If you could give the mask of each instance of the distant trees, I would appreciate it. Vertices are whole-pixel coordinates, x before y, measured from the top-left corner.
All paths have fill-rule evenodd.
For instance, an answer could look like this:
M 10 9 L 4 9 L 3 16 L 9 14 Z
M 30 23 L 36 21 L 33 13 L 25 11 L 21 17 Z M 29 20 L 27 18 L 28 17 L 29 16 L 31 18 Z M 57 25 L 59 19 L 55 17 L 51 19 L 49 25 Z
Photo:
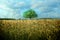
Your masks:
M 15 20 L 17 19 L 11 18 L 0 18 L 0 20 Z
M 31 9 L 29 10 L 25 12 L 24 11 L 23 17 L 26 18 L 31 18 L 29 19 L 37 17 L 37 15 L 35 11 Z

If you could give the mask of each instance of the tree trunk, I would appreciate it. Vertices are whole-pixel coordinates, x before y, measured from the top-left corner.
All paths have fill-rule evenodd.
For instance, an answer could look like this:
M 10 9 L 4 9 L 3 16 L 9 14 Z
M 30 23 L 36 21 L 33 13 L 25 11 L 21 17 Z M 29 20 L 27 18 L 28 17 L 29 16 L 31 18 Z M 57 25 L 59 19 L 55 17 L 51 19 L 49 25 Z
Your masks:
M 30 18 L 31 20 L 31 17 Z

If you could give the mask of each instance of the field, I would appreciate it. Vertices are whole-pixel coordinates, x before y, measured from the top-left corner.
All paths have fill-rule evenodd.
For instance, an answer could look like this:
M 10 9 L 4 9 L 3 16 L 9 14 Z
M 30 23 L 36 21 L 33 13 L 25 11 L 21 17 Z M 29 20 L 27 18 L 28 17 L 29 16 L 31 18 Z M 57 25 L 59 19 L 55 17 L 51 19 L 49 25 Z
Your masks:
M 60 40 L 60 19 L 42 19 L 38 20 L 0 20 L 0 39 L 5 40 Z

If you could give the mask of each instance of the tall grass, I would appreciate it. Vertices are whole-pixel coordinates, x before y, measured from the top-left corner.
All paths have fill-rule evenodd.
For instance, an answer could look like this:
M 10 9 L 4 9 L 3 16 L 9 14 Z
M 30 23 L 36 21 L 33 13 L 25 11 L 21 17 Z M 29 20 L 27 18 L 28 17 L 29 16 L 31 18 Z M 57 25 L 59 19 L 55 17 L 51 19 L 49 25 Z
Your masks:
M 40 20 L 0 20 L 0 33 L 1 39 L 8 40 L 60 40 L 60 20 L 53 20 L 49 19 L 45 20 L 47 19 L 43 20 L 44 19 Z

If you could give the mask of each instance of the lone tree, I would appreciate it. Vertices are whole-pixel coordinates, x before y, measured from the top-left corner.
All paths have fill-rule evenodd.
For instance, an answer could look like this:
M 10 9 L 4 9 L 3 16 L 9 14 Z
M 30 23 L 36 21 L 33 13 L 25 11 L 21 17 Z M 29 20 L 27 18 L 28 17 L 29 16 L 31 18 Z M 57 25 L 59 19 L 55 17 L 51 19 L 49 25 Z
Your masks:
M 24 11 L 23 17 L 27 18 L 31 18 L 29 19 L 37 17 L 37 15 L 35 11 L 31 9 L 29 10 L 25 12 Z

